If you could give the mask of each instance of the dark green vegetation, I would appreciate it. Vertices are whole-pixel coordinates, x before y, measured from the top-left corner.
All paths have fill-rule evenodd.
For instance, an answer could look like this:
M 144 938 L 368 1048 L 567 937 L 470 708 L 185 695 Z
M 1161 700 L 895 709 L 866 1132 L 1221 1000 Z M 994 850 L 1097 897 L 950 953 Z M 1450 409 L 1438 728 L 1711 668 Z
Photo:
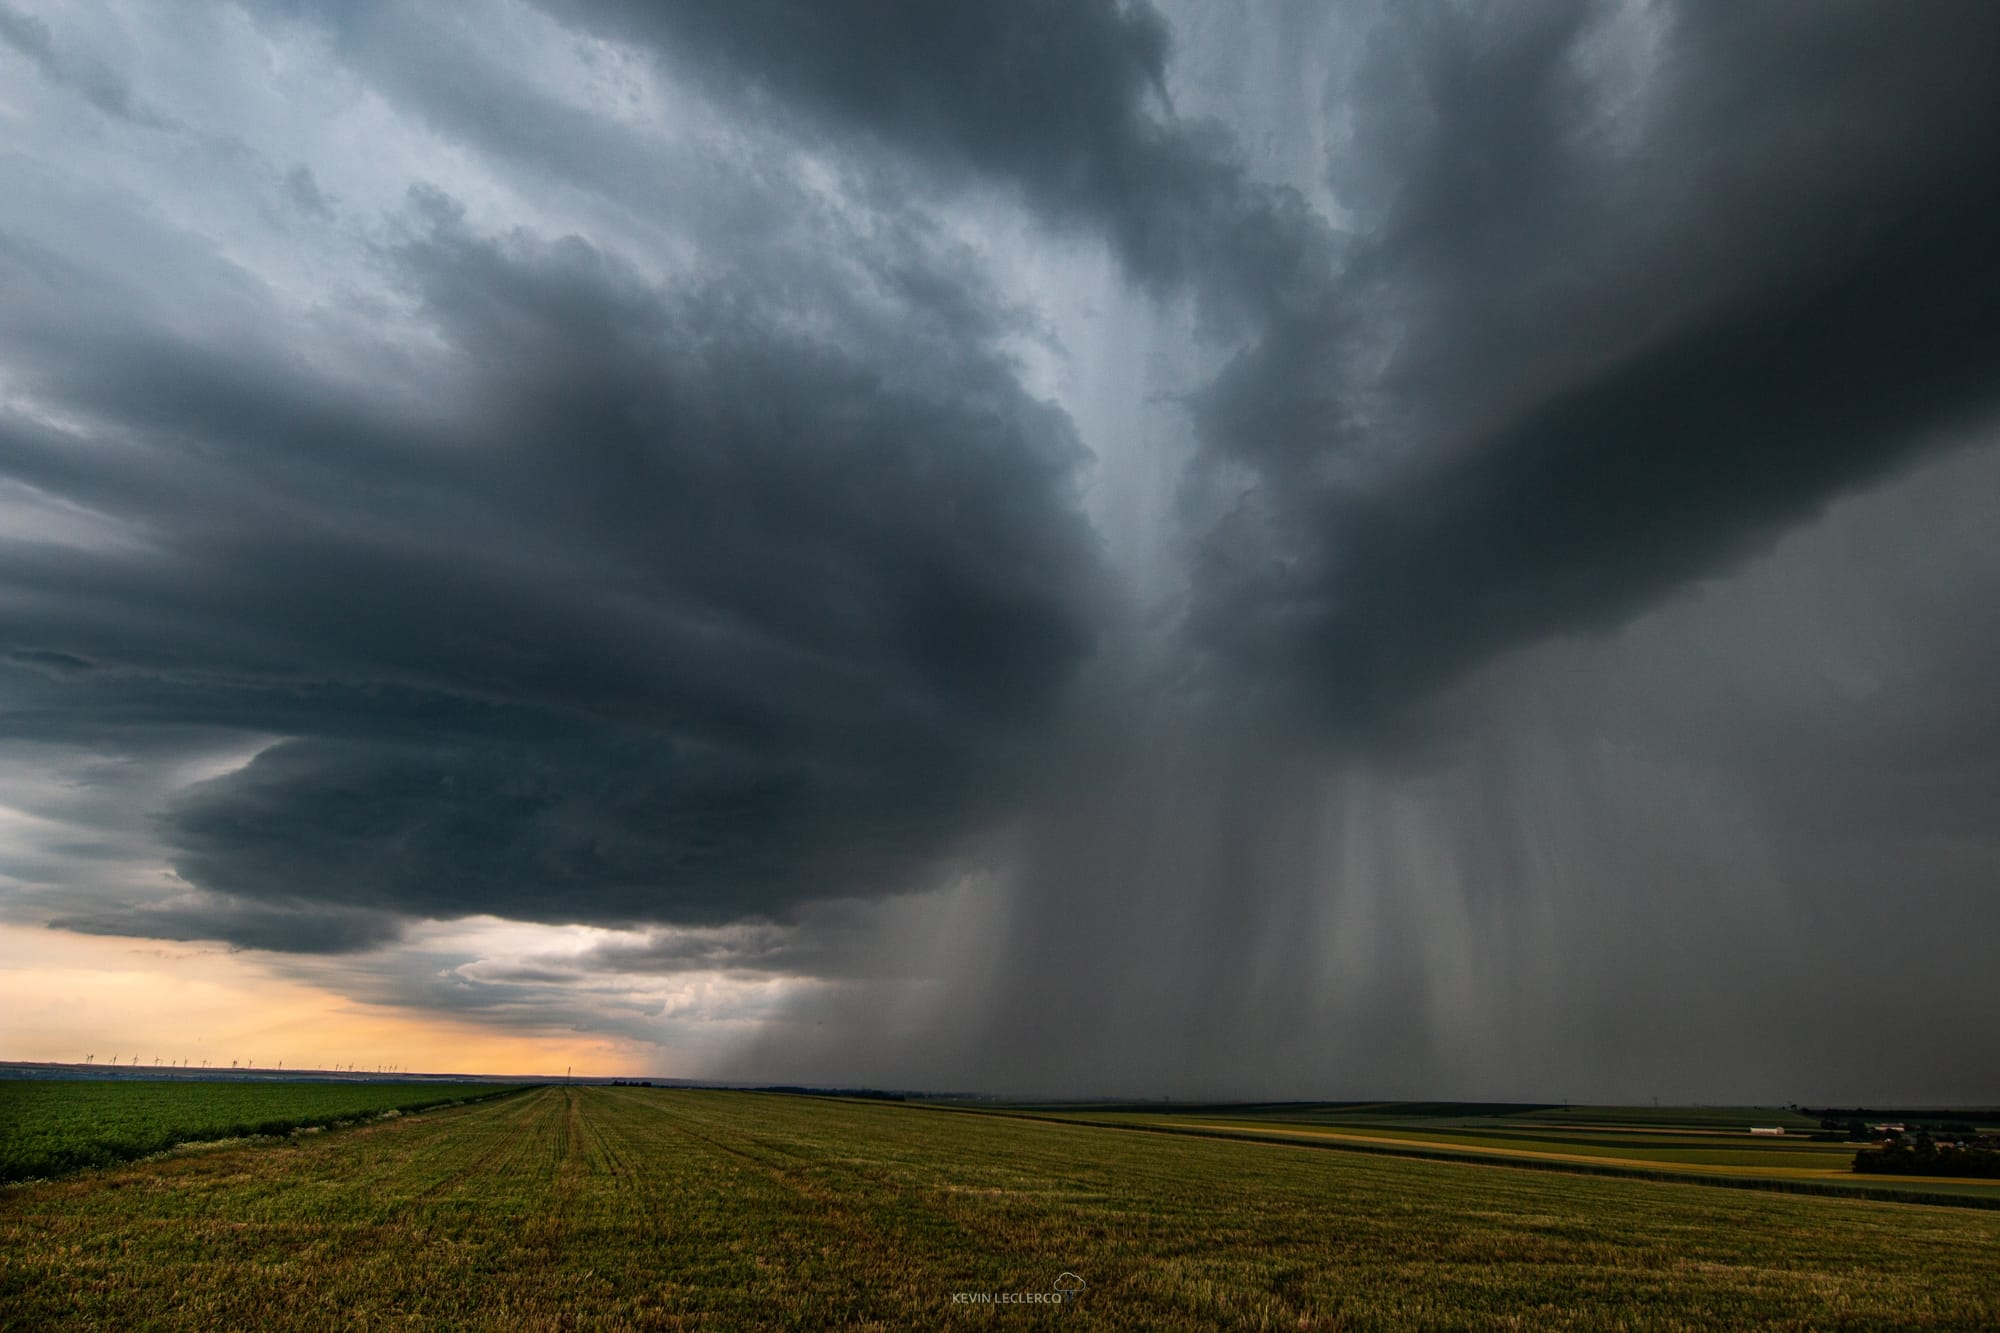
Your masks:
M 1982 1149 L 1942 1147 L 1927 1140 L 1915 1143 L 1897 1142 L 1880 1149 L 1858 1151 L 1854 1160 L 1854 1170 L 1860 1173 L 1976 1178 L 2000 1181 L 2000 1152 Z
M 392 1111 L 405 1112 L 497 1094 L 494 1085 L 326 1082 L 169 1082 L 142 1080 L 0 1080 L 0 1181 L 28 1179 L 127 1161 L 186 1143 L 254 1135 L 285 1134 L 303 1128 L 335 1125 Z
M 1475 1328 L 1994 1327 L 2000 1315 L 2000 1213 L 1511 1170 L 873 1103 L 667 1089 L 551 1087 L 430 1115 L 295 1140 L 231 1147 L 0 1191 L 0 1324 L 9 1327 L 306 1327 L 645 1328 L 1058 1326 L 1079 1329 L 1471 1327 Z M 1046 1292 L 1068 1271 L 1088 1284 L 1069 1308 L 954 1304 L 954 1292 Z

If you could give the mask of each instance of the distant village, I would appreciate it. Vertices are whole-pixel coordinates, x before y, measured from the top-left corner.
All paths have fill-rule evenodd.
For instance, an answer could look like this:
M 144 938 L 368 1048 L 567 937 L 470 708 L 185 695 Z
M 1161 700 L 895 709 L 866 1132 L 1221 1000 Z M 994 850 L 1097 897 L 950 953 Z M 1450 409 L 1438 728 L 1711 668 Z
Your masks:
M 2000 1178 L 2000 1134 L 1989 1132 L 1966 1120 L 1920 1119 L 1914 1117 L 1874 1119 L 1861 1112 L 1845 1115 L 1830 1112 L 1822 1115 L 1820 1139 L 1839 1137 L 1864 1146 L 1856 1154 L 1852 1169 L 1859 1173 Z

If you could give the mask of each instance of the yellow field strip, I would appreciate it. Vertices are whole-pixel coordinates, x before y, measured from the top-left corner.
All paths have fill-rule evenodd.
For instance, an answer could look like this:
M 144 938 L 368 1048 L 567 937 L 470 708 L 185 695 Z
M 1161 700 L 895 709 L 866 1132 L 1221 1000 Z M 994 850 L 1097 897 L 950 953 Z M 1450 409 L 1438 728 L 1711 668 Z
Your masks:
M 1695 1138 L 1711 1138 L 1735 1141 L 1748 1137 L 1745 1128 L 1699 1128 L 1680 1126 L 1661 1127 L 1606 1124 L 1577 1121 L 1556 1123 L 1542 1122 L 1517 1122 L 1499 1126 L 1510 1132 L 1529 1132 L 1556 1135 L 1578 1133 L 1677 1136 Z M 1786 1135 L 1756 1140 L 1761 1147 L 1776 1143 L 1786 1144 L 1811 1142 L 1804 1130 L 1791 1130 Z

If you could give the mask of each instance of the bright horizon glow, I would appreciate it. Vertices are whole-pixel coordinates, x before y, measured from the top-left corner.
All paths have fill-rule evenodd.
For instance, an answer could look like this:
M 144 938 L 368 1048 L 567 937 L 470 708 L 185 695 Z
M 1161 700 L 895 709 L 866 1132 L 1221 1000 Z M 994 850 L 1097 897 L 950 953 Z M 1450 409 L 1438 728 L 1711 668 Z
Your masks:
M 116 1054 L 124 1067 L 137 1054 L 144 1069 L 156 1058 L 226 1069 L 232 1059 L 256 1068 L 322 1069 L 353 1064 L 364 1070 L 393 1063 L 406 1073 L 560 1075 L 566 1067 L 591 1076 L 672 1076 L 656 1047 L 602 1035 L 555 1037 L 518 1034 L 440 1016 L 356 1001 L 324 988 L 274 974 L 252 954 L 219 947 L 151 943 L 38 928 L 0 926 L 0 1056 L 12 1060 L 74 1064 L 93 1052 L 104 1065 Z

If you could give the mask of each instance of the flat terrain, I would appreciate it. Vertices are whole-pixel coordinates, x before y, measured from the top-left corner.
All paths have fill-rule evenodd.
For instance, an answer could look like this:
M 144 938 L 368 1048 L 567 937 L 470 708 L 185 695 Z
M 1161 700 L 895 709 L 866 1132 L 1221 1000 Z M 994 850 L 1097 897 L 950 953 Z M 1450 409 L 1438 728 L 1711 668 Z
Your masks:
M 1871 1327 L 1990 1328 L 2000 1324 L 2000 1213 L 1499 1168 L 853 1101 L 641 1088 L 543 1088 L 487 1102 L 293 1140 L 225 1147 L 0 1191 L 0 1325 L 9 1328 L 640 1328 L 1062 1326 L 1078 1328 L 1562 1328 Z M 1088 1283 L 1070 1307 L 957 1303 L 953 1293 L 1047 1293 L 1066 1271 Z
M 0 1182 L 50 1176 L 130 1160 L 187 1143 L 254 1135 L 273 1135 L 453 1103 L 505 1091 L 488 1084 L 313 1082 L 164 1082 L 137 1080 L 0 1080 Z
M 1035 1107 L 1015 1111 L 1087 1124 L 1117 1125 L 1443 1156 L 1512 1161 L 1516 1164 L 1743 1182 L 1767 1181 L 1811 1191 L 1856 1191 L 1878 1196 L 1948 1196 L 2000 1205 L 2000 1180 L 1904 1175 L 1856 1174 L 1852 1169 L 1858 1143 L 1813 1140 L 1820 1122 L 1785 1109 L 1723 1108 L 1505 1107 L 1378 1103 L 1176 1108 L 1155 1106 Z M 1783 1136 L 1752 1135 L 1752 1126 L 1785 1129 Z M 1993 1131 L 1989 1121 L 1977 1117 L 1980 1128 Z

